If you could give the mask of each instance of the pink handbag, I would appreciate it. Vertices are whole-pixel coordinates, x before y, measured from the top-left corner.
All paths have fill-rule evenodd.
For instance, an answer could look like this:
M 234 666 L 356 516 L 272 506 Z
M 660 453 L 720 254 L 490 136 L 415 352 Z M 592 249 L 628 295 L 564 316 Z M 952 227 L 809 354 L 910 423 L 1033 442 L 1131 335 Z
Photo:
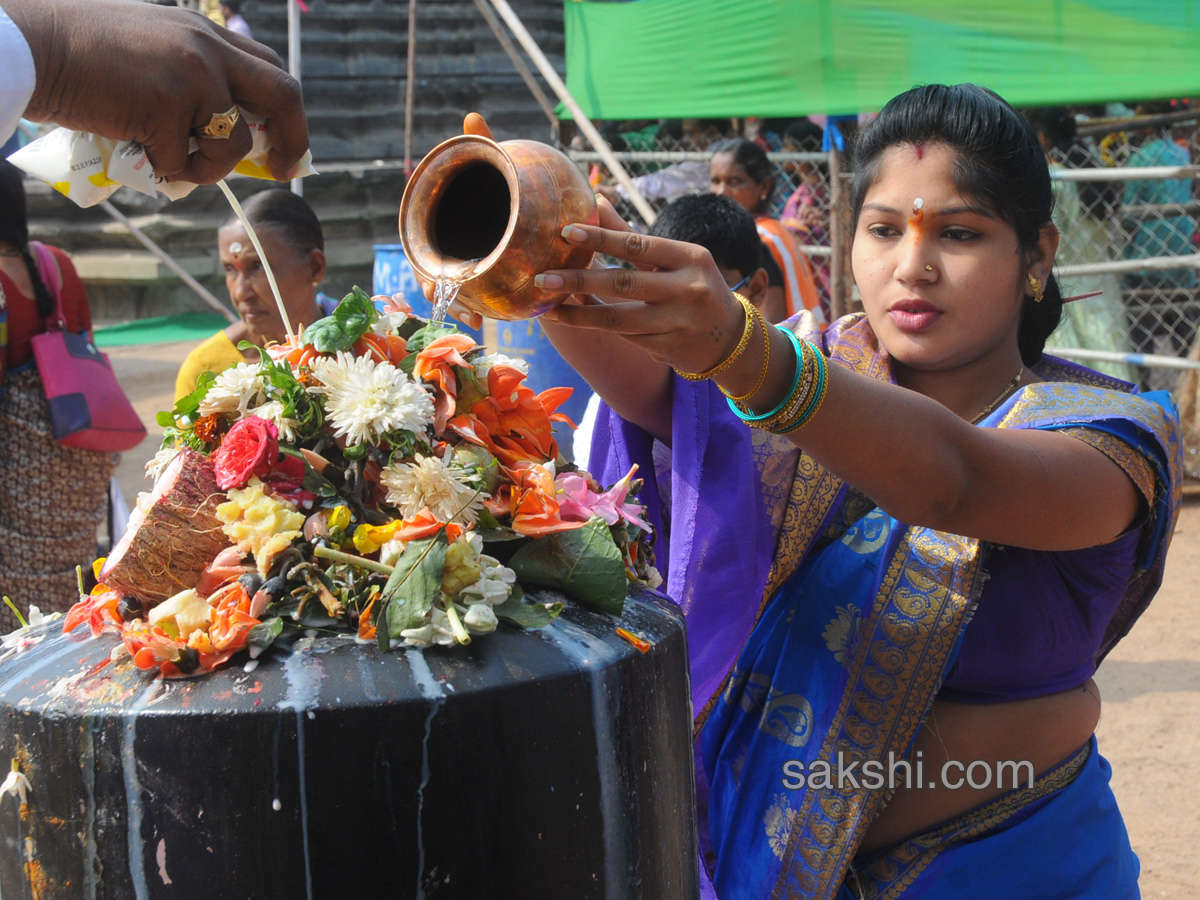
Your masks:
M 148 433 L 116 378 L 106 355 L 100 352 L 87 334 L 77 334 L 67 331 L 62 309 L 61 293 L 62 281 L 58 263 L 49 249 L 39 242 L 31 241 L 28 245 L 36 258 L 43 281 L 55 296 L 56 307 L 54 318 L 47 320 L 45 333 L 32 337 L 32 347 L 48 404 L 53 435 L 58 444 L 85 450 L 118 452 L 134 449 Z

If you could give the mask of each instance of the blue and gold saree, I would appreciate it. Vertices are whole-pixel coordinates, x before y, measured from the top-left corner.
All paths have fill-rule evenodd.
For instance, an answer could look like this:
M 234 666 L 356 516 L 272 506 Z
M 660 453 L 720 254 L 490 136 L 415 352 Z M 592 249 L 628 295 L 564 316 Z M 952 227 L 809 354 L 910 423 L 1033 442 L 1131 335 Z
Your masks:
M 1060 884 L 1081 884 L 1079 896 L 1124 897 L 1137 868 L 1107 786 L 1107 766 L 1091 744 L 1029 785 L 869 859 L 855 858 L 864 832 L 886 802 L 887 792 L 864 778 L 864 764 L 904 760 L 952 665 L 983 588 L 989 547 L 981 541 L 899 523 L 791 445 L 731 428 L 721 413 L 714 386 L 676 384 L 671 471 L 658 471 L 647 486 L 672 502 L 668 546 L 658 549 L 667 569 L 668 589 L 687 613 L 698 743 L 697 783 L 706 866 L 721 900 L 768 898 L 1075 896 Z M 1131 395 L 1123 382 L 1047 357 L 1034 369 L 1044 379 L 1017 392 L 980 424 L 987 427 L 1058 429 L 1093 443 L 1120 465 L 1133 455 L 1142 465 L 1126 467 L 1145 496 L 1148 509 L 1119 598 L 1097 644 L 1097 661 L 1125 634 L 1158 587 L 1179 498 L 1181 465 L 1177 420 L 1167 399 Z M 832 361 L 869 377 L 890 379 L 889 365 L 864 319 L 850 317 L 809 338 L 818 341 Z M 614 470 L 633 461 L 654 472 L 645 437 L 614 417 L 602 418 L 593 445 L 593 460 L 608 458 Z M 1013 852 L 1024 852 L 1042 893 L 1016 888 Z M 1053 835 L 1087 827 L 1070 846 L 1085 848 L 1075 859 Z

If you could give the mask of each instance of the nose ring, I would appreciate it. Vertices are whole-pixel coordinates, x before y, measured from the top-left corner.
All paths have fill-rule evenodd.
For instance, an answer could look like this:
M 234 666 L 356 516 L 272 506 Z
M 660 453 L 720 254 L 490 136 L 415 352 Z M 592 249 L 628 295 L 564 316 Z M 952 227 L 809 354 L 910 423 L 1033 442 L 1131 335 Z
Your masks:
M 926 264 L 924 268 L 925 268 L 925 271 L 930 272 L 934 271 L 932 265 Z

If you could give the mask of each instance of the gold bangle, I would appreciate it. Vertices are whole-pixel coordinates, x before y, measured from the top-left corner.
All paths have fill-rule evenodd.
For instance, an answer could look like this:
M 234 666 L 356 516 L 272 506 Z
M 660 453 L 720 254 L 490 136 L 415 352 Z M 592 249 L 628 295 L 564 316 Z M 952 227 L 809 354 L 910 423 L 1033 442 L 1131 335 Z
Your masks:
M 756 382 L 752 390 L 742 396 L 735 396 L 719 385 L 717 386 L 725 396 L 736 403 L 742 403 L 758 393 L 765 381 L 770 363 L 770 339 L 767 324 L 760 311 L 752 305 L 749 308 L 753 313 L 763 336 L 764 353 L 762 365 Z
M 816 351 L 816 361 L 818 369 L 818 375 L 817 380 L 818 386 L 814 396 L 811 401 L 794 421 L 779 425 L 775 428 L 773 433 L 780 435 L 790 434 L 802 428 L 814 417 L 824 401 L 827 391 L 829 382 L 828 373 L 828 366 L 820 352 Z
M 802 367 L 802 373 L 800 381 L 782 409 L 774 415 L 762 421 L 752 423 L 753 427 L 771 432 L 796 418 L 811 402 L 818 388 L 814 370 L 815 366 L 813 355 L 816 352 L 807 341 L 800 341 L 801 352 L 797 357 L 796 365 Z
M 700 381 L 708 379 L 724 371 L 731 366 L 744 350 L 748 343 L 753 330 L 753 321 L 752 312 L 754 308 L 745 297 L 737 292 L 733 292 L 733 296 L 740 302 L 744 309 L 745 321 L 743 332 L 738 344 L 727 358 L 716 366 L 704 372 L 698 373 L 687 373 L 675 370 L 684 379 L 690 381 Z

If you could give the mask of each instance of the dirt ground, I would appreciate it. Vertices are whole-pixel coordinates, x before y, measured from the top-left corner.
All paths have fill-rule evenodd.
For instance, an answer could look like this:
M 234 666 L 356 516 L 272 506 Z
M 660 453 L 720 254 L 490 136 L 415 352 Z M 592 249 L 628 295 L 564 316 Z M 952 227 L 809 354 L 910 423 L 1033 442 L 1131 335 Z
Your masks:
M 1200 897 L 1200 498 L 1192 498 L 1183 507 L 1168 559 L 1163 587 L 1145 615 L 1107 659 L 1096 676 L 1103 696 L 1103 713 L 1098 732 L 1099 748 L 1113 767 L 1113 787 L 1142 866 L 1141 889 L 1145 898 Z M 160 431 L 153 421 L 156 412 L 171 408 L 175 372 L 194 342 L 108 349 L 110 359 L 150 433 L 142 445 L 125 455 L 117 476 L 130 506 L 138 492 L 150 488 L 143 476 L 143 465 L 158 448 Z

